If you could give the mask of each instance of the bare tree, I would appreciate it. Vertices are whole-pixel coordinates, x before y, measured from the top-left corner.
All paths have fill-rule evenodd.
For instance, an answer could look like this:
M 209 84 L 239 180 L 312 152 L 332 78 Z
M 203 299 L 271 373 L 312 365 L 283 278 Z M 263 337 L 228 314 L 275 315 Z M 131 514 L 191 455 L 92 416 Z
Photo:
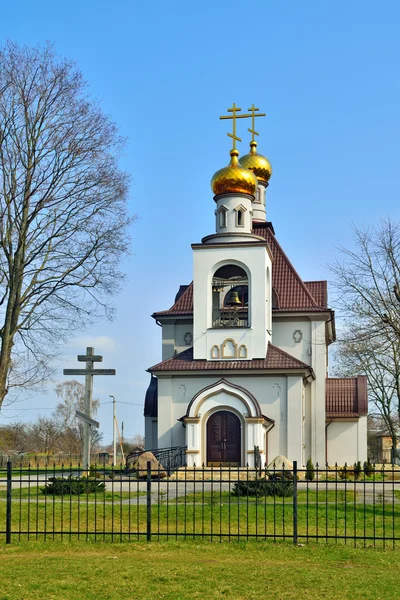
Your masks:
M 51 418 L 40 416 L 36 422 L 28 426 L 29 450 L 30 451 L 49 454 L 58 450 L 60 438 L 63 433 L 63 431 L 57 423 L 54 418 Z
M 21 422 L 18 422 L 0 426 L 0 453 L 8 454 L 12 452 L 17 452 L 19 453 L 26 452 L 29 447 L 29 440 L 28 442 L 29 434 L 28 429 L 26 424 Z
M 354 229 L 354 250 L 340 248 L 340 258 L 330 268 L 334 275 L 337 294 L 336 302 L 340 310 L 342 327 L 337 348 L 335 374 L 352 375 L 363 373 L 367 376 L 369 399 L 382 416 L 395 448 L 397 440 L 397 432 L 400 414 L 400 275 L 400 224 L 388 220 L 382 222 L 379 227 L 362 230 Z
M 83 412 L 85 411 L 85 386 L 75 380 L 69 380 L 57 385 L 55 389 L 58 397 L 62 400 L 57 406 L 54 415 L 55 421 L 63 432 L 60 438 L 59 444 L 62 451 L 70 453 L 81 453 L 83 445 L 83 426 L 76 416 L 76 410 Z M 102 435 L 97 429 L 92 427 L 91 430 L 91 444 L 93 448 L 97 447 L 102 439 Z M 93 399 L 92 410 L 93 417 L 96 416 L 97 411 L 100 404 L 99 399 Z
M 112 316 L 109 299 L 119 288 L 123 277 L 118 268 L 120 260 L 127 250 L 127 228 L 131 220 L 126 211 L 129 176 L 118 167 L 118 160 L 123 144 L 114 125 L 90 96 L 81 74 L 72 62 L 56 57 L 50 45 L 43 48 L 25 48 L 8 42 L 0 52 L 0 383 L 0 407 L 6 395 L 12 387 L 28 388 L 41 383 L 48 374 L 54 349 L 76 331 L 103 315 Z
M 391 336 L 387 339 L 383 339 L 376 336 L 372 338 L 363 336 L 357 330 L 347 332 L 341 337 L 334 367 L 335 374 L 341 376 L 355 376 L 361 373 L 367 375 L 369 401 L 375 408 L 381 417 L 382 422 L 392 440 L 393 449 L 397 447 L 400 404 L 400 339 Z

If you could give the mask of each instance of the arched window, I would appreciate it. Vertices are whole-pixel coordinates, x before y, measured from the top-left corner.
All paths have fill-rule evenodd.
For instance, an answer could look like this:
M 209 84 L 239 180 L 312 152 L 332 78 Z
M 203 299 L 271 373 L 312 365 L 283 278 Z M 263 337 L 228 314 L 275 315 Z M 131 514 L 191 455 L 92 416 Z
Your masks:
M 279 308 L 279 300 L 276 292 L 274 288 L 272 288 L 272 308 L 275 309 Z
M 215 273 L 212 280 L 212 324 L 213 328 L 218 328 L 249 327 L 248 302 L 249 304 L 249 283 L 247 274 L 243 268 L 233 264 L 221 266 Z

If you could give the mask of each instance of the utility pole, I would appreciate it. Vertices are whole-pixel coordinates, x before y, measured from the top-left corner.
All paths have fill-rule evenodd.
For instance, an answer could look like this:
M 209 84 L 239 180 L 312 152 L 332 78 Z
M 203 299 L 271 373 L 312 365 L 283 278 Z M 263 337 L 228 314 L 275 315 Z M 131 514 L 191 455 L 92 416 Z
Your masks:
M 102 362 L 103 357 L 99 355 L 94 355 L 94 347 L 86 347 L 86 355 L 78 355 L 78 361 L 86 363 L 86 369 L 63 369 L 63 375 L 81 375 L 85 376 L 85 412 L 76 411 L 76 415 L 84 422 L 84 436 L 83 459 L 82 464 L 83 470 L 88 471 L 90 466 L 90 448 L 91 426 L 99 428 L 99 423 L 92 419 L 92 401 L 93 379 L 93 375 L 116 375 L 115 369 L 93 369 L 94 362 Z
M 111 395 L 110 396 L 113 401 L 113 463 L 115 467 L 117 459 L 116 448 L 116 400 L 115 396 Z
M 123 446 L 124 442 L 124 423 L 122 420 L 121 429 L 121 443 Z

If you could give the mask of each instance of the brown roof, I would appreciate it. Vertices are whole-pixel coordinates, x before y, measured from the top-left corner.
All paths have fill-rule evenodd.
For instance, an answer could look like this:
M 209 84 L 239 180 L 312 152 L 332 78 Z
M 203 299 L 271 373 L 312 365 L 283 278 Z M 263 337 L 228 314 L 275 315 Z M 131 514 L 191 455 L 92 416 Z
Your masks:
M 367 380 L 366 376 L 360 376 L 353 378 L 326 378 L 326 418 L 339 418 L 358 417 L 362 415 L 366 415 L 368 411 L 367 386 Z
M 327 281 L 303 282 L 286 255 L 276 239 L 270 224 L 265 222 L 257 222 L 253 229 L 253 233 L 262 237 L 267 240 L 273 256 L 272 285 L 276 293 L 278 307 L 273 309 L 274 312 L 293 311 L 324 311 L 327 307 Z M 170 309 L 154 313 L 155 318 L 160 316 L 189 315 L 193 314 L 193 283 L 191 283 L 179 299 Z
M 188 349 L 167 360 L 163 361 L 148 369 L 149 372 L 170 371 L 189 371 L 242 370 L 292 370 L 297 369 L 312 371 L 310 366 L 298 360 L 282 350 L 268 343 L 267 354 L 265 359 L 242 360 L 193 360 L 193 348 Z
M 327 281 L 310 281 L 308 282 L 304 282 L 304 284 L 315 300 L 317 302 L 318 306 L 322 307 L 327 308 L 328 304 Z

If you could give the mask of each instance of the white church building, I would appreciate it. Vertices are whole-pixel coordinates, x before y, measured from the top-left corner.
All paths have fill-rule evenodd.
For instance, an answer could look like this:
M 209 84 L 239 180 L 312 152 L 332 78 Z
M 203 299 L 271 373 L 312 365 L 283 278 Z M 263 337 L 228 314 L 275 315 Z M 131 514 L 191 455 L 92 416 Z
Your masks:
M 192 245 L 194 269 L 193 282 L 180 288 L 171 308 L 152 314 L 153 318 L 162 326 L 162 361 L 150 368 L 151 380 L 145 399 L 145 435 L 146 449 L 186 446 L 187 465 L 236 466 L 254 465 L 254 447 L 258 445 L 263 466 L 280 454 L 304 467 L 309 458 L 320 465 L 349 464 L 367 459 L 367 386 L 365 377 L 347 378 L 328 378 L 328 348 L 335 340 L 334 311 L 328 306 L 327 281 L 303 281 L 278 242 L 272 223 L 266 217 L 266 194 L 272 170 L 269 160 L 258 152 L 253 132 L 249 153 L 240 158 L 234 142 L 229 165 L 215 173 L 211 181 L 215 205 L 215 232 Z

